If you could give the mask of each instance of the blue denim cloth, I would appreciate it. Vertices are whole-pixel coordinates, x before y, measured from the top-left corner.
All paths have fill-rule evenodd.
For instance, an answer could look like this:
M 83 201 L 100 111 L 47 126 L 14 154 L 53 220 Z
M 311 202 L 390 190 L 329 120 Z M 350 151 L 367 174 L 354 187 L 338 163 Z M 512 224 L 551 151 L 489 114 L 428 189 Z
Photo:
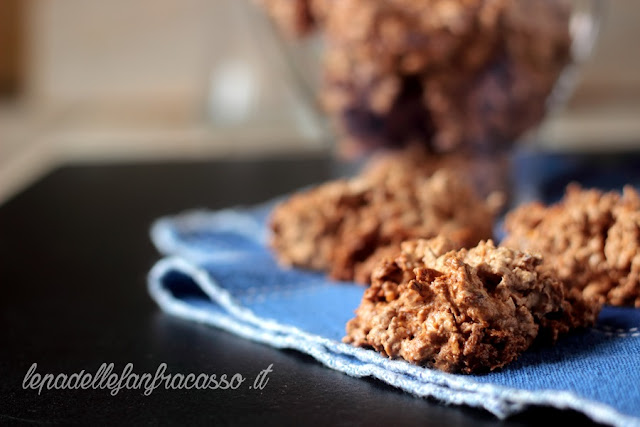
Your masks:
M 352 318 L 365 288 L 349 283 L 329 281 L 320 274 L 279 268 L 266 246 L 267 236 L 266 221 L 272 205 L 268 204 L 251 209 L 241 209 L 212 212 L 195 212 L 158 220 L 152 228 L 152 238 L 157 247 L 166 257 L 155 265 L 149 275 L 149 292 L 163 310 L 170 314 L 224 329 L 240 336 L 276 347 L 296 349 L 312 356 L 324 365 L 356 377 L 371 376 L 419 396 L 430 396 L 445 402 L 484 408 L 502 419 L 533 404 L 576 409 L 596 421 L 617 425 L 640 425 L 640 309 L 604 307 L 595 328 L 565 337 L 556 346 L 527 351 L 516 361 L 499 371 L 481 375 L 455 375 L 413 365 L 401 360 L 390 360 L 371 350 L 356 348 L 341 342 L 347 321 Z

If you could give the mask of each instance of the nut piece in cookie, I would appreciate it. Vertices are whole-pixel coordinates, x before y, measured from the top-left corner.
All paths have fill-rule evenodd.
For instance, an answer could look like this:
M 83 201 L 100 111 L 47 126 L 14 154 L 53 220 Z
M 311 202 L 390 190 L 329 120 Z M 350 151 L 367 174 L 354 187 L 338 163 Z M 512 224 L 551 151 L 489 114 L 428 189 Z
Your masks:
M 522 250 L 533 251 L 544 254 L 546 267 L 555 270 L 566 286 L 583 292 L 586 297 L 595 297 L 602 303 L 640 307 L 640 195 L 630 186 L 625 187 L 622 195 L 616 192 L 603 192 L 593 189 L 582 189 L 576 185 L 570 185 L 563 200 L 554 205 L 546 206 L 539 203 L 532 203 L 516 209 L 507 216 L 505 226 L 508 235 L 501 244 Z
M 394 259 L 382 260 L 374 271 L 371 286 L 365 291 L 361 304 L 356 311 L 356 317 L 347 323 L 344 341 L 359 346 L 370 347 L 391 358 L 402 358 L 413 363 L 430 366 L 449 372 L 470 373 L 497 369 L 514 360 L 532 344 L 543 330 L 546 338 L 556 339 L 559 334 L 578 326 L 585 326 L 594 322 L 596 311 L 571 311 L 572 307 L 566 299 L 561 282 L 551 274 L 538 268 L 542 260 L 537 256 L 494 245 L 490 240 L 470 249 L 455 250 L 455 245 L 440 236 L 431 240 L 415 240 L 402 243 L 402 253 Z
M 490 199 L 484 200 L 475 195 L 474 189 L 462 173 L 451 169 L 435 169 L 435 164 L 418 163 L 413 159 L 398 157 L 390 161 L 377 162 L 356 178 L 326 183 L 308 191 L 296 194 L 275 208 L 271 218 L 271 246 L 281 264 L 328 272 L 332 278 L 342 280 L 356 280 L 362 283 L 369 283 L 373 264 L 380 258 L 398 251 L 402 241 L 414 238 L 429 238 L 442 234 L 454 242 L 457 248 L 475 246 L 480 240 L 491 238 L 493 221 L 497 205 Z

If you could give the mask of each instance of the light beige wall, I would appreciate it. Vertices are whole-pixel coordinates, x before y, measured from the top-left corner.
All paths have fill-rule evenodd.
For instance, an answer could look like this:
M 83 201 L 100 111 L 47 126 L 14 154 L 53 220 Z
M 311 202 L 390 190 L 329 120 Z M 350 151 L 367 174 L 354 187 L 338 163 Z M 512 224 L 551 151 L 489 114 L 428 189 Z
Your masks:
M 233 5 L 246 0 L 31 0 L 30 47 L 30 59 L 29 78 L 31 93 L 49 99 L 61 100 L 93 97 L 108 98 L 150 98 L 164 96 L 202 97 L 208 83 L 208 73 L 218 57 L 226 55 L 233 50 L 251 52 L 250 44 L 259 42 L 246 18 L 231 10 Z M 582 82 L 583 87 L 630 87 L 640 91 L 640 0 L 602 0 L 605 10 L 600 39 L 592 61 L 585 67 Z
M 109 121 L 110 110 L 131 110 L 131 117 L 150 117 L 154 115 L 162 119 L 186 121 L 210 120 L 212 124 L 239 116 L 252 124 L 269 122 L 276 126 L 298 126 L 291 110 L 298 107 L 288 77 L 282 73 L 282 55 L 278 55 L 275 39 L 264 27 L 265 20 L 256 20 L 259 11 L 247 0 L 31 0 L 29 32 L 30 36 L 28 90 L 29 98 L 40 104 L 78 107 L 82 110 L 94 109 L 101 120 Z
M 29 88 L 31 95 L 54 101 L 62 101 L 92 98 L 108 99 L 198 96 L 206 85 L 207 73 L 211 57 L 219 47 L 228 29 L 220 8 L 225 2 L 218 0 L 108 0 L 32 0 L 30 17 Z
M 640 1 L 634 0 L 602 0 L 604 13 L 599 40 L 591 61 L 584 69 L 583 82 L 584 86 L 617 87 L 633 87 L 640 91 Z

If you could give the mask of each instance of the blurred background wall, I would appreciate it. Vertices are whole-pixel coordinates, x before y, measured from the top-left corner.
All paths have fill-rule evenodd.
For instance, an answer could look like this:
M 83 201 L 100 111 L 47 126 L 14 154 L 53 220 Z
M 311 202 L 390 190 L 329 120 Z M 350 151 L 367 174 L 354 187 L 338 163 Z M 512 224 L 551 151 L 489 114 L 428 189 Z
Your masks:
M 327 149 L 327 136 L 309 104 L 292 83 L 275 39 L 266 35 L 264 24 L 242 0 L 0 0 L 0 200 L 58 162 L 79 160 L 86 161 L 257 155 L 270 152 L 300 152 Z M 632 0 L 604 0 L 606 7 L 600 38 L 592 58 L 581 71 L 580 82 L 568 105 L 546 123 L 538 140 L 547 148 L 589 150 L 605 145 L 611 149 L 626 149 L 640 145 L 640 33 L 640 2 Z

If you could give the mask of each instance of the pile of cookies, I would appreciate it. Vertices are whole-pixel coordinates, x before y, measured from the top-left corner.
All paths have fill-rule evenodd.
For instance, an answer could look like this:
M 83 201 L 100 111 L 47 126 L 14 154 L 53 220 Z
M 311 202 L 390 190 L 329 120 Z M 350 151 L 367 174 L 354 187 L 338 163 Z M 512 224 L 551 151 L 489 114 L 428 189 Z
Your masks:
M 284 31 L 300 37 L 316 29 L 321 30 L 326 40 L 324 56 L 324 85 L 320 94 L 325 106 L 340 130 L 343 152 L 404 145 L 409 142 L 421 143 L 434 153 L 491 151 L 503 148 L 540 121 L 545 111 L 545 104 L 560 74 L 569 62 L 571 42 L 569 31 L 570 2 L 563 0 L 260 0 L 266 9 Z
M 452 372 L 471 373 L 496 369 L 508 364 L 535 343 L 553 343 L 562 335 L 594 324 L 602 304 L 640 306 L 640 195 L 629 186 L 622 195 L 570 186 L 563 201 L 549 207 L 535 202 L 507 214 L 506 225 L 508 235 L 499 247 L 490 240 L 495 216 L 501 204 L 496 194 L 484 199 L 478 197 L 467 177 L 449 163 L 430 157 L 395 155 L 375 162 L 355 178 L 330 182 L 295 195 L 275 208 L 271 219 L 272 247 L 281 264 L 327 272 L 332 278 L 359 282 L 368 285 L 355 318 L 347 323 L 345 342 L 377 350 L 384 355 Z

